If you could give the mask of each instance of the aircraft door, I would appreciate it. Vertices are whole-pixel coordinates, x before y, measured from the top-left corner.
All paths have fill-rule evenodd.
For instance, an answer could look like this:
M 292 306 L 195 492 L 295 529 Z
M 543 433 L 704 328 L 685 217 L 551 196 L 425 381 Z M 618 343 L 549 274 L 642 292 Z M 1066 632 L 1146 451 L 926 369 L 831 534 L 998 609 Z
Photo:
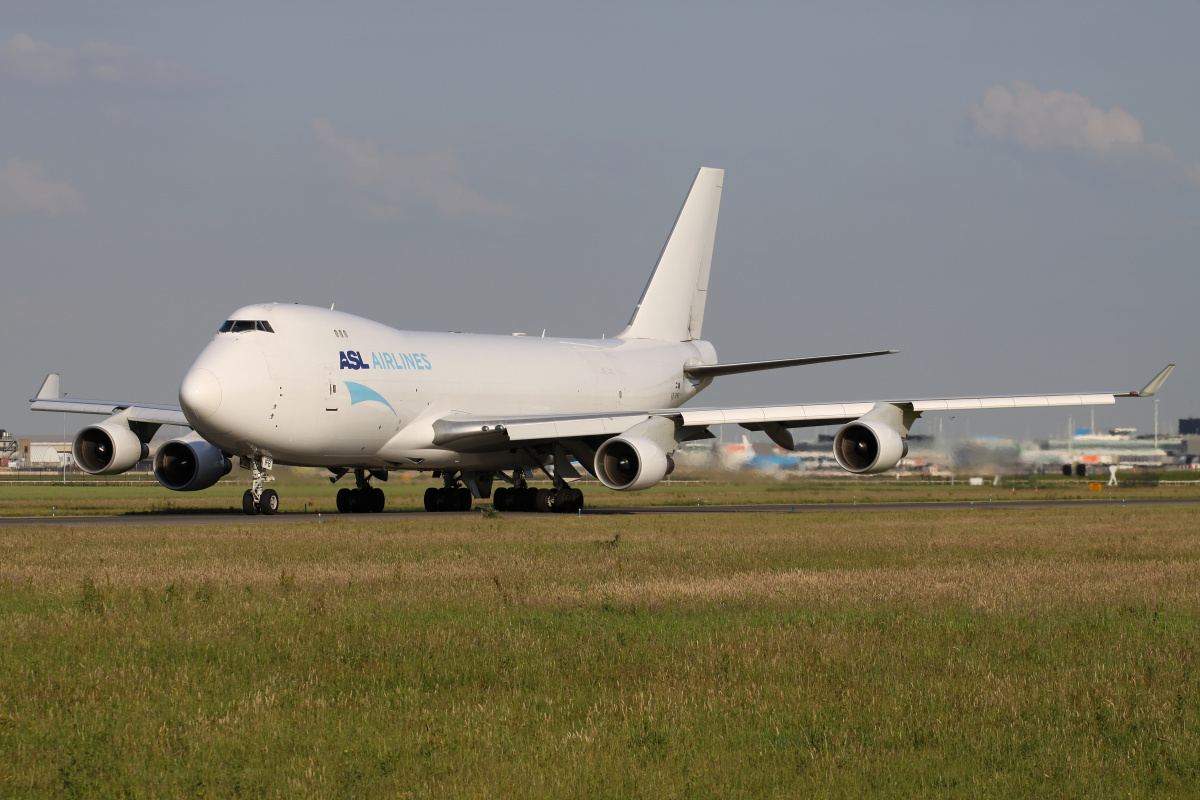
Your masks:
M 331 371 L 326 373 L 326 385 L 323 393 L 325 397 L 325 406 L 324 407 L 326 412 L 337 412 L 341 409 L 342 397 L 345 392 L 344 386 L 340 386 L 335 373 Z

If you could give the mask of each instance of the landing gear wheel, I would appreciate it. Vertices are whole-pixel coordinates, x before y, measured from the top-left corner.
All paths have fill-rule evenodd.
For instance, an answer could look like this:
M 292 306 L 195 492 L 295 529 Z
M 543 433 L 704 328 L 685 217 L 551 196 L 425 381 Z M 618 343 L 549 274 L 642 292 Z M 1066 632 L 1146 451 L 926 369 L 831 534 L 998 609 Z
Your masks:
M 510 510 L 510 500 L 511 490 L 506 487 L 501 487 L 496 489 L 493 495 L 493 507 L 498 511 L 506 511 Z
M 369 490 L 369 511 L 373 513 L 380 513 L 384 510 L 386 502 L 386 497 L 383 491 L 376 487 Z
M 545 513 L 552 510 L 553 498 L 554 493 L 549 489 L 536 489 L 534 505 L 534 510 L 541 513 Z
M 254 515 L 258 513 L 258 509 L 251 490 L 246 490 L 242 499 L 244 513 L 248 515 Z
M 265 515 L 273 515 L 277 513 L 279 505 L 279 498 L 277 492 L 271 489 L 265 489 L 260 496 L 258 507 L 260 512 Z
M 456 505 L 456 510 L 461 512 L 470 511 L 473 503 L 473 497 L 470 490 L 464 487 L 454 490 L 457 502 Z
M 354 509 L 354 505 L 352 499 L 352 489 L 344 488 L 337 492 L 336 499 L 337 510 L 341 513 L 352 513 Z
M 439 503 L 441 490 L 434 487 L 429 487 L 424 494 L 424 507 L 427 512 L 434 512 L 439 511 Z

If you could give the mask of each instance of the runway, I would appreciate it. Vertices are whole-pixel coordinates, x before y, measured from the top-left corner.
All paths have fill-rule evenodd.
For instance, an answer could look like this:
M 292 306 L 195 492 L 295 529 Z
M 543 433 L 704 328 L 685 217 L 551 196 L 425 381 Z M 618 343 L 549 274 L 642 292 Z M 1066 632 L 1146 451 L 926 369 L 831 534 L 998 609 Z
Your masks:
M 706 506 L 636 507 L 585 508 L 580 516 L 649 516 L 769 513 L 774 514 L 849 513 L 902 513 L 924 511 L 951 512 L 993 512 L 1007 510 L 1122 507 L 1200 506 L 1200 499 L 1130 499 L 1126 500 L 1095 500 L 948 502 L 909 502 L 887 503 Z M 75 516 L 9 517 L 0 518 L 0 528 L 37 526 L 144 527 L 211 525 L 239 525 L 316 524 L 344 522 L 373 522 L 408 521 L 418 519 L 448 519 L 479 516 L 477 509 L 469 512 L 433 513 L 421 511 L 386 511 L 380 514 L 294 513 L 249 516 L 235 512 L 148 514 L 130 514 L 110 516 Z M 569 519 L 577 515 L 560 516 L 506 511 L 503 517 L 522 518 L 539 517 Z

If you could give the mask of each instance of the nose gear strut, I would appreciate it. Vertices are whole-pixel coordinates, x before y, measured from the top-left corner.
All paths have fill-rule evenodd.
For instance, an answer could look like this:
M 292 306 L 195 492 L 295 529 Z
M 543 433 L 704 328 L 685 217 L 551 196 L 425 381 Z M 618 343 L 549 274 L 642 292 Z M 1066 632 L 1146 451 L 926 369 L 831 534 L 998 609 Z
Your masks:
M 270 475 L 269 471 L 273 466 L 273 461 L 270 457 L 262 456 L 242 457 L 241 466 L 252 471 L 252 481 L 251 488 L 244 493 L 242 498 L 243 510 L 247 515 L 254 515 L 258 513 L 269 515 L 277 513 L 279 505 L 279 498 L 274 489 L 264 489 L 265 482 L 275 481 L 274 476 Z

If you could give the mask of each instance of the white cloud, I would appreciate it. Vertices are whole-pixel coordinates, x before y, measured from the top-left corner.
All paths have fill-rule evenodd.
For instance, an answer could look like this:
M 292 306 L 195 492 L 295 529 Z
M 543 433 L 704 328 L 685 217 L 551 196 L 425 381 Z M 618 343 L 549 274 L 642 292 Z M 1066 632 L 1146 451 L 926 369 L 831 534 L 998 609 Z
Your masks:
M 1166 144 L 1145 141 L 1141 124 L 1135 117 L 1118 107 L 1105 111 L 1093 105 L 1088 98 L 1077 93 L 1054 90 L 1044 93 L 1025 81 L 1013 81 L 1012 88 L 996 85 L 986 91 L 981 101 L 973 106 L 970 112 L 975 134 L 983 139 L 1012 146 L 1025 153 L 1049 156 L 1068 156 L 1145 177 L 1171 177 L 1200 182 L 1200 166 L 1181 163 Z
M 384 152 L 376 142 L 349 138 L 338 133 L 327 119 L 313 119 L 310 124 L 319 142 L 338 164 L 347 180 L 354 186 L 367 191 L 379 202 L 368 203 L 366 213 L 375 219 L 392 219 L 403 215 L 403 206 L 414 202 L 435 207 L 443 214 L 454 216 L 469 214 L 490 215 L 504 212 L 503 205 L 486 199 L 464 185 L 460 179 L 458 161 L 450 150 L 437 150 L 418 156 L 402 156 Z
M 11 158 L 5 166 L 0 169 L 0 216 L 28 213 L 45 214 L 56 216 L 66 213 L 83 211 L 83 203 L 79 193 L 67 183 L 50 181 L 42 176 L 42 168 L 39 163 Z
M 180 94 L 204 88 L 209 82 L 205 77 L 170 62 L 150 59 L 131 48 L 99 41 L 88 41 L 78 49 L 63 48 L 35 40 L 26 33 L 16 33 L 6 40 L 0 40 L 0 77 L 11 82 L 47 88 L 86 87 L 123 88 L 162 94 Z

